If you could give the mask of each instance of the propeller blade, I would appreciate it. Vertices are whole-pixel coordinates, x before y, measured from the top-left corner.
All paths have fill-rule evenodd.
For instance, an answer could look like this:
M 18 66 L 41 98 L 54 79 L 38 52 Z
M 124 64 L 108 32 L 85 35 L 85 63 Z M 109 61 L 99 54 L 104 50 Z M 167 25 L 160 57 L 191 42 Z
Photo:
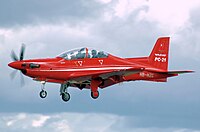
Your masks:
M 19 60 L 14 51 L 12 49 L 11 55 L 11 59 L 12 57 L 13 61 L 18 61 Z
M 13 50 L 11 52 L 11 57 L 13 60 L 14 61 L 22 61 L 24 59 L 25 45 L 26 44 L 22 44 L 20 52 L 19 56 L 20 54 L 19 58 L 18 58 Z M 24 77 L 22 74 L 22 70 L 19 71 L 21 71 L 20 80 L 21 86 L 22 88 L 25 84 Z M 17 71 L 16 69 L 15 71 L 13 71 L 10 75 L 11 79 L 13 80 L 16 75 Z
M 13 80 L 15 78 L 17 71 L 18 70 L 15 70 L 11 72 L 10 75 L 11 80 Z
M 21 71 L 20 74 L 20 83 L 22 88 L 25 84 L 24 77 Z
M 20 52 L 20 61 L 24 59 L 25 46 L 25 44 L 22 44 Z

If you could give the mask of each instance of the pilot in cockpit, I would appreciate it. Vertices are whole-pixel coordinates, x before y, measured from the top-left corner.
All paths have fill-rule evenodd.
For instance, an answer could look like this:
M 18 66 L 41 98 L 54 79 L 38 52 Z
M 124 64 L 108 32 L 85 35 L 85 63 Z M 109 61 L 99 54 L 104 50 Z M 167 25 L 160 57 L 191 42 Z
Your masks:
M 79 50 L 76 56 L 77 59 L 81 59 L 85 58 L 86 54 L 87 53 L 83 53 L 85 52 L 85 48 L 83 48 Z
M 95 50 L 90 51 L 92 52 L 92 58 L 97 58 L 97 51 Z

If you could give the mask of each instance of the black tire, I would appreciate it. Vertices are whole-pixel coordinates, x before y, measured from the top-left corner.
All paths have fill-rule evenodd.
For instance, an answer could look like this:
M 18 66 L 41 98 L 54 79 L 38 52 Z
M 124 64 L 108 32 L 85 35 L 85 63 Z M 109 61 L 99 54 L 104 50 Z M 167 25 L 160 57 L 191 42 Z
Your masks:
M 70 94 L 66 92 L 64 93 L 62 93 L 62 100 L 66 102 L 70 100 Z
M 97 91 L 97 96 L 94 95 L 94 92 L 91 92 L 91 96 L 93 99 L 97 99 L 99 96 L 99 91 Z
M 42 98 L 46 98 L 47 94 L 47 92 L 43 90 L 40 92 L 40 97 Z

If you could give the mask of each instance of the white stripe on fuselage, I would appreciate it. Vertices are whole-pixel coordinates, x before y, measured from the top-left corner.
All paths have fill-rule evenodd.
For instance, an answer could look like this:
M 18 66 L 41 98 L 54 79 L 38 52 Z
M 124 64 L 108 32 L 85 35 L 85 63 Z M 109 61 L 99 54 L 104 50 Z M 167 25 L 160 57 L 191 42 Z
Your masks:
M 105 70 L 126 70 L 134 67 L 101 67 L 99 68 L 83 68 L 77 69 L 79 68 L 66 69 L 62 69 L 48 70 L 38 70 L 41 71 L 90 71 Z

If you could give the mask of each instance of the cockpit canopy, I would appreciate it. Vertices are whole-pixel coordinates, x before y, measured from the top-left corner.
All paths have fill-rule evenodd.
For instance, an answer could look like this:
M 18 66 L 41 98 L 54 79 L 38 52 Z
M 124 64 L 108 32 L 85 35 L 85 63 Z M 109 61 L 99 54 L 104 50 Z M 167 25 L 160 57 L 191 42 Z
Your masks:
M 57 56 L 65 59 L 68 60 L 80 59 L 87 58 L 107 58 L 108 56 L 108 54 L 103 51 L 99 51 L 94 49 L 82 48 L 81 49 L 77 49 L 61 53 L 61 54 Z

